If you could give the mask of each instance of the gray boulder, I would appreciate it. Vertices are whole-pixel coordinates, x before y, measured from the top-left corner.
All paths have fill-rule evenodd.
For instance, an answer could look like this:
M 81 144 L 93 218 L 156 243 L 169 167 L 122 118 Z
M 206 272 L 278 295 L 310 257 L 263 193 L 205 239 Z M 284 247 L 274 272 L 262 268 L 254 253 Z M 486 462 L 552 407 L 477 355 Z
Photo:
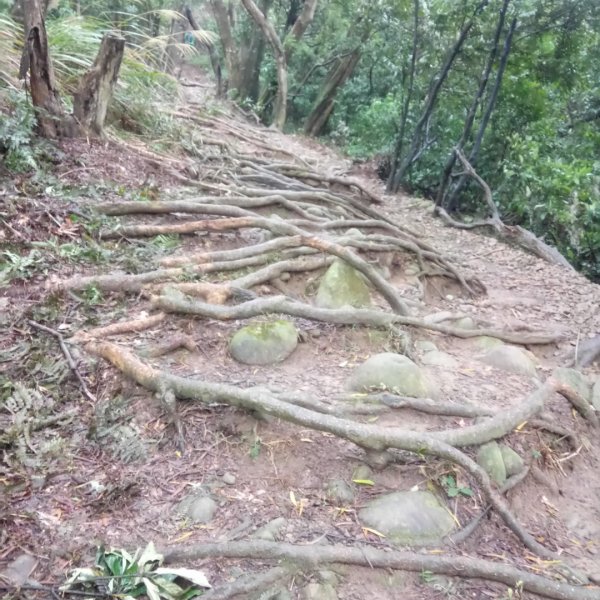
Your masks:
M 275 541 L 279 536 L 282 530 L 287 524 L 287 520 L 283 517 L 278 517 L 267 523 L 255 531 L 251 536 L 251 538 L 269 541 Z
M 355 496 L 354 491 L 350 485 L 342 479 L 331 479 L 326 486 L 326 495 L 331 501 L 341 505 L 350 505 L 354 500 Z
M 382 533 L 395 544 L 404 545 L 436 545 L 455 528 L 456 523 L 450 512 L 437 499 L 431 492 L 418 492 L 396 492 L 379 497 L 371 502 L 359 512 L 359 517 L 362 523 Z
M 422 370 L 411 360 L 405 356 L 393 353 L 382 353 L 371 357 L 361 365 L 355 369 L 347 384 L 347 388 L 352 391 L 363 392 L 374 388 L 391 390 L 400 395 L 423 398 L 430 397 L 435 397 L 439 394 L 436 386 L 430 381 Z
M 371 302 L 369 288 L 363 277 L 359 272 L 342 260 L 335 260 L 326 272 L 322 278 L 318 288 L 315 303 L 318 307 L 336 309 L 344 306 L 361 307 L 370 306 Z
M 178 511 L 186 516 L 192 521 L 196 523 L 207 523 L 211 521 L 217 509 L 217 503 L 209 496 L 202 492 L 199 494 L 193 494 L 183 499 L 178 506 Z
M 505 467 L 507 478 L 522 472 L 524 465 L 523 458 L 515 451 L 507 445 L 501 444 L 500 449 Z
M 502 345 L 494 347 L 487 351 L 480 359 L 484 363 L 502 370 L 508 371 L 516 374 L 536 376 L 536 367 L 529 355 L 518 347 L 503 344 Z
M 497 483 L 498 486 L 502 486 L 505 482 L 507 477 L 506 469 L 500 446 L 495 442 L 491 442 L 481 446 L 477 455 L 477 462 L 487 473 L 493 481 Z
M 296 349 L 298 342 L 298 333 L 295 327 L 291 322 L 282 320 L 271 322 L 257 323 L 241 328 L 232 338 L 230 344 L 230 351 L 234 359 L 242 363 L 252 365 L 267 365 L 283 361 Z
M 436 366 L 448 368 L 455 368 L 459 365 L 456 359 L 450 355 L 444 352 L 435 350 L 426 353 L 421 360 L 424 365 L 432 366 Z

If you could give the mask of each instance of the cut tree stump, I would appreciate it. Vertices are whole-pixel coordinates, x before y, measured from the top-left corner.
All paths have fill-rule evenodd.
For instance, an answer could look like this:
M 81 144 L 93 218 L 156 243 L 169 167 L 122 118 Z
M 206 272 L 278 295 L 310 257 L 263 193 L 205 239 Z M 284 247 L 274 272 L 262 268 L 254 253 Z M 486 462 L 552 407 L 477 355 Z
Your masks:
M 109 33 L 104 36 L 100 48 L 93 65 L 81 79 L 77 91 L 74 95 L 74 117 L 84 130 L 98 135 L 102 135 L 105 120 L 109 103 L 112 97 L 114 87 L 116 83 L 124 52 L 125 40 L 116 34 Z

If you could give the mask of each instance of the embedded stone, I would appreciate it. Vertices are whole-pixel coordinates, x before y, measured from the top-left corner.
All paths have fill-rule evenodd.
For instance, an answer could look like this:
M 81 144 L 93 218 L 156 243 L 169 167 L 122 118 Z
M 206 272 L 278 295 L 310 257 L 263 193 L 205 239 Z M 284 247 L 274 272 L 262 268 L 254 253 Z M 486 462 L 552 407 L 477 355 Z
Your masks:
M 271 322 L 257 323 L 241 328 L 232 338 L 230 344 L 230 351 L 234 359 L 242 363 L 252 365 L 267 365 L 283 361 L 296 349 L 298 342 L 298 332 L 291 322 L 282 320 Z
M 354 501 L 355 495 L 354 491 L 350 485 L 342 479 L 332 479 L 327 483 L 326 492 L 327 497 L 332 501 L 342 505 L 349 505 Z
M 448 368 L 455 368 L 459 365 L 456 359 L 447 353 L 435 350 L 428 352 L 422 357 L 421 362 L 425 365 L 432 366 L 436 366 Z
M 409 492 L 405 491 L 388 494 L 375 499 L 359 512 L 359 518 L 363 524 L 383 534 L 393 543 L 400 545 L 433 545 L 437 544 L 456 527 L 456 523 L 452 515 L 445 506 L 441 504 L 432 493 L 424 491 Z
M 501 444 L 500 449 L 505 468 L 506 476 L 510 477 L 523 471 L 524 465 L 523 458 L 515 451 L 507 445 Z
M 437 387 L 430 381 L 423 371 L 411 360 L 405 356 L 393 353 L 382 353 L 371 357 L 361 365 L 354 370 L 347 384 L 348 390 L 360 392 L 375 389 L 384 389 L 392 391 L 400 395 L 423 398 L 438 396 Z
M 278 537 L 281 531 L 287 524 L 287 520 L 283 517 L 279 517 L 272 520 L 256 530 L 251 536 L 252 538 L 270 541 L 275 541 Z
M 534 363 L 530 357 L 521 349 L 513 346 L 503 344 L 487 351 L 480 359 L 484 363 L 502 370 L 508 371 L 516 374 L 536 376 L 536 368 Z
M 318 307 L 335 309 L 345 306 L 350 306 L 356 308 L 370 306 L 371 302 L 369 288 L 362 275 L 355 269 L 342 260 L 339 259 L 334 261 L 321 279 L 317 292 L 315 303 Z
M 211 521 L 217 509 L 217 504 L 210 496 L 203 494 L 185 497 L 180 503 L 178 508 L 180 512 L 186 516 L 192 521 L 196 523 L 207 523 Z
M 500 446 L 495 442 L 491 442 L 481 446 L 477 455 L 477 462 L 486 472 L 494 482 L 501 486 L 506 482 L 507 474 L 502 452 Z

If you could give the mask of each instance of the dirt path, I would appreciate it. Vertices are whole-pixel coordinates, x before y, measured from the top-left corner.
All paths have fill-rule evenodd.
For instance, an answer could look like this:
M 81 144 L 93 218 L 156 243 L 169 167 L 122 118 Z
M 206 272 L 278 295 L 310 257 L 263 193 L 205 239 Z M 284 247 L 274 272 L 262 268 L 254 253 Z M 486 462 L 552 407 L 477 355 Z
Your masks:
M 357 513 L 372 499 L 397 490 L 430 490 L 443 500 L 461 527 L 482 511 L 487 501 L 473 477 L 446 460 L 407 458 L 378 470 L 366 464 L 363 449 L 332 434 L 237 408 L 218 398 L 208 404 L 181 400 L 175 407 L 125 377 L 80 342 L 68 345 L 88 393 L 70 370 L 55 336 L 31 327 L 27 320 L 45 324 L 67 339 L 94 328 L 155 315 L 168 284 L 163 282 L 122 293 L 132 280 L 126 277 L 112 293 L 96 280 L 77 286 L 63 283 L 120 270 L 129 274 L 148 273 L 173 258 L 250 247 L 285 235 L 252 225 L 233 229 L 201 225 L 189 235 L 122 233 L 130 225 L 177 227 L 202 220 L 246 219 L 248 215 L 206 215 L 208 202 L 198 197 L 219 196 L 230 207 L 236 197 L 256 199 L 249 188 L 275 195 L 271 165 L 285 162 L 321 175 L 321 201 L 295 200 L 299 213 L 282 204 L 244 210 L 271 223 L 319 223 L 319 211 L 307 212 L 308 204 L 367 222 L 371 216 L 351 212 L 369 206 L 401 228 L 391 234 L 382 224 L 361 231 L 406 240 L 401 227 L 438 252 L 465 278 L 462 285 L 436 257 L 426 265 L 444 272 L 444 276 L 427 276 L 412 251 L 360 252 L 366 265 L 386 274 L 381 288 L 372 288 L 373 309 L 392 315 L 385 293 L 388 285 L 408 302 L 413 319 L 450 312 L 449 323 L 468 316 L 472 327 L 520 334 L 525 326 L 537 332 L 562 333 L 561 342 L 526 347 L 534 356 L 536 378 L 483 364 L 481 340 L 465 339 L 420 327 L 407 327 L 411 357 L 440 388 L 440 399 L 507 412 L 518 406 L 558 367 L 563 367 L 574 345 L 600 333 L 600 286 L 485 236 L 447 228 L 432 216 L 429 202 L 405 196 L 387 196 L 377 179 L 316 142 L 251 125 L 231 108 L 213 106 L 192 114 L 190 106 L 210 104 L 202 78 L 186 72 L 200 87 L 187 87 L 188 99 L 183 106 L 200 157 L 183 169 L 119 146 L 71 142 L 52 186 L 37 189 L 27 180 L 4 189 L 3 242 L 15 254 L 10 279 L 0 290 L 2 404 L 0 416 L 0 441 L 5 453 L 0 469 L 0 569 L 24 553 L 35 555 L 38 564 L 31 577 L 40 582 L 55 581 L 69 567 L 89 564 L 96 543 L 132 549 L 152 541 L 161 548 L 179 548 L 182 544 L 243 539 L 277 518 L 278 528 L 270 538 L 300 545 L 330 543 L 390 548 L 389 541 L 362 523 Z M 141 331 L 95 338 L 135 352 L 155 368 L 186 377 L 243 389 L 268 388 L 274 395 L 290 391 L 335 407 L 354 369 L 375 353 L 400 351 L 407 341 L 381 328 L 337 325 L 312 318 L 287 316 L 300 332 L 300 345 L 287 360 L 271 366 L 244 365 L 232 359 L 228 341 L 245 322 L 186 315 L 178 312 Z M 503 438 L 532 467 L 528 476 L 506 496 L 510 508 L 525 529 L 575 567 L 600 583 L 600 445 L 597 432 L 562 397 L 554 393 L 543 409 L 547 420 L 577 434 L 576 449 L 561 437 L 525 423 Z M 322 597 L 332 577 L 338 599 L 534 597 L 490 582 L 347 566 L 334 569 L 338 574 L 305 569 L 283 584 L 290 597 Z M 464 542 L 450 549 L 454 555 L 496 560 L 554 578 L 553 566 L 523 546 L 493 511 Z M 252 295 L 227 301 L 230 307 L 282 295 L 310 306 L 324 268 L 271 277 L 248 290 Z M 472 421 L 403 409 L 353 417 L 362 424 L 421 432 L 465 428 Z M 166 214 L 110 216 L 110 206 L 177 200 L 205 206 L 201 214 L 188 214 L 180 206 Z M 258 567 L 250 558 L 236 561 L 196 560 L 215 587 Z M 202 524 L 176 511 L 182 499 L 201 492 L 216 501 L 214 515 Z M 225 284 L 261 266 L 200 275 L 189 265 L 174 281 Z M 426 341 L 454 360 L 445 367 L 424 363 Z M 449 498 L 442 482 L 450 474 L 474 494 Z M 340 177 L 354 179 L 383 203 L 375 205 L 355 187 L 331 182 Z M 351 494 L 345 503 L 327 493 L 331 482 L 343 482 Z M 311 229 L 318 243 L 337 241 L 342 234 Z M 598 363 L 582 370 L 589 383 L 600 380 Z M 479 281 L 488 293 L 471 295 L 463 284 Z M 289 191 L 306 192 L 307 179 L 297 178 Z M 178 348 L 152 358 L 172 341 L 183 340 Z M 40 416 L 56 418 L 50 425 L 35 428 Z M 183 185 L 179 177 L 194 178 L 196 187 Z M 326 204 L 327 193 L 345 202 Z M 476 457 L 477 447 L 464 449 L 467 457 Z M 310 593 L 310 582 L 322 585 Z

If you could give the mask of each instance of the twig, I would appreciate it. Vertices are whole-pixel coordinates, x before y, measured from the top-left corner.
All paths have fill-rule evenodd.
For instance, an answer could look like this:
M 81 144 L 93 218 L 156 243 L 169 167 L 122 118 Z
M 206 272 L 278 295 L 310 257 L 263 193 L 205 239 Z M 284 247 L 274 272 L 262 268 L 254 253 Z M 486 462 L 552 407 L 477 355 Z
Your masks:
M 94 403 L 96 402 L 96 398 L 89 390 L 83 378 L 80 373 L 76 364 L 68 348 L 62 335 L 58 331 L 38 323 L 32 320 L 28 320 L 29 325 L 39 330 L 52 335 L 58 339 L 59 345 L 70 369 L 77 379 L 82 389 L 84 396 L 89 400 Z

